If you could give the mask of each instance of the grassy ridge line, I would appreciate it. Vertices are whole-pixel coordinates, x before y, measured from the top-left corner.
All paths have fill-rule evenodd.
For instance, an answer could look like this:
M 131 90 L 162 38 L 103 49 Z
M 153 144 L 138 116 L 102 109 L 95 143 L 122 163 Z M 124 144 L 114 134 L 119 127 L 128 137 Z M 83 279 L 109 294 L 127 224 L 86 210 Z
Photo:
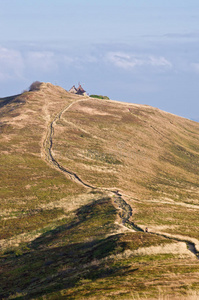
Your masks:
M 115 298 L 130 299 L 134 297 L 136 292 L 138 300 L 144 292 L 149 298 L 162 286 L 174 293 L 180 289 L 181 294 L 186 293 L 186 289 L 197 288 L 198 279 L 193 276 L 198 277 L 198 263 L 194 260 L 187 259 L 183 260 L 169 253 L 162 255 L 150 255 L 125 257 L 125 250 L 130 251 L 144 247 L 148 248 L 152 245 L 159 245 L 164 242 L 169 243 L 167 238 L 142 232 L 134 232 L 130 231 L 117 235 L 118 228 L 114 227 L 114 221 L 118 214 L 125 224 L 133 225 L 127 222 L 131 212 L 131 207 L 113 190 L 105 189 L 111 196 L 112 200 L 97 202 L 94 196 L 94 203 L 83 205 L 79 210 L 73 211 L 69 219 L 61 219 L 62 223 L 46 231 L 26 247 L 19 247 L 1 257 L 1 263 L 2 269 L 0 273 L 1 278 L 0 295 L 8 295 L 13 298 L 24 299 L 39 299 L 43 298 L 54 299 L 99 299 L 103 293 L 105 299 Z M 116 199 L 115 208 L 111 205 L 114 199 Z M 52 128 L 53 136 L 56 123 Z M 54 165 L 52 170 L 58 169 Z M 100 187 L 99 191 L 106 191 Z M 46 184 L 49 190 L 48 181 Z M 60 173 L 56 171 L 52 173 Z
M 86 129 L 87 135 L 83 136 L 81 130 L 73 130 L 72 126 L 64 128 L 65 124 L 60 122 L 60 129 L 67 137 L 65 146 L 60 134 L 55 133 L 55 138 L 57 134 L 56 150 L 60 157 L 63 157 L 62 164 L 69 163 L 70 167 L 82 178 L 95 185 L 106 184 L 109 175 L 114 168 L 113 176 L 118 177 L 118 183 L 117 187 L 129 195 L 132 191 L 135 196 L 145 200 L 146 205 L 149 199 L 158 199 L 159 203 L 163 203 L 164 199 L 170 198 L 175 202 L 183 201 L 198 204 L 197 189 L 197 172 L 191 172 L 195 163 L 192 157 L 196 157 L 196 153 L 197 147 L 193 152 L 193 148 L 197 139 L 197 127 L 191 121 L 150 108 L 141 106 L 132 106 L 132 110 L 129 112 L 128 107 L 111 101 L 111 106 L 109 101 L 97 101 L 93 100 L 71 110 L 66 116 L 72 125 L 73 121 L 80 128 Z M 141 208 L 143 212 L 142 217 L 137 224 L 147 224 L 147 227 L 154 225 L 168 224 L 175 235 L 173 223 L 178 224 L 178 233 L 184 235 L 192 237 L 197 237 L 197 226 L 190 228 L 189 233 L 186 227 L 186 234 L 183 229 L 183 221 L 182 217 L 171 219 L 171 215 L 168 214 L 167 221 L 164 217 L 163 210 L 160 218 L 157 211 L 157 215 L 155 219 L 149 216 L 147 221 L 142 221 L 146 209 L 143 204 Z M 101 153 L 108 153 L 109 149 L 119 159 L 123 161 L 123 165 L 115 165 L 99 160 Z M 97 147 L 98 157 L 93 156 L 89 157 L 85 151 L 81 151 L 81 149 L 92 149 L 92 144 Z M 198 220 L 192 222 L 192 215 L 187 216 L 185 208 L 182 212 L 188 227 L 188 222 L 198 224 Z M 96 136 L 103 137 L 104 134 L 104 139 L 96 143 Z M 70 143 L 66 154 L 64 147 L 68 146 L 67 139 Z M 105 186 L 110 186 L 112 178 Z M 136 171 L 142 169 L 143 175 Z M 142 195 L 144 188 L 147 194 Z M 173 151 L 174 145 L 178 152 Z M 158 153 L 156 158 L 153 153 Z M 105 168 L 101 169 L 104 162 Z M 58 144 L 60 138 L 62 144 Z M 117 147 L 117 143 L 123 147 Z M 134 186 L 136 179 L 138 184 Z M 150 205 L 155 209 L 156 205 Z M 188 171 L 188 163 L 190 167 Z M 107 175 L 105 172 L 107 168 Z
M 112 193 L 112 196 L 117 196 L 118 200 L 115 199 L 114 202 L 116 204 L 117 208 L 121 209 L 122 207 L 122 212 L 120 215 L 123 224 L 124 224 L 129 221 L 129 219 L 132 215 L 132 209 L 129 204 L 126 203 L 121 197 L 121 196 L 116 189 L 116 191 L 111 189 L 95 187 L 89 184 L 84 182 L 78 175 L 73 172 L 68 170 L 59 164 L 59 163 L 53 156 L 52 151 L 53 145 L 53 141 L 54 125 L 55 127 L 57 121 L 61 118 L 62 114 L 71 108 L 71 106 L 79 102 L 84 101 L 85 101 L 85 98 L 78 100 L 70 104 L 59 112 L 48 126 L 46 137 L 43 144 L 43 147 L 46 154 L 45 157 L 48 162 L 56 168 L 57 168 L 61 171 L 65 173 L 63 174 L 69 175 L 69 178 L 80 184 L 81 184 L 87 188 L 90 188 L 94 190 L 102 191 L 102 190 L 107 192 Z
M 90 188 L 96 190 L 102 190 L 106 191 L 111 192 L 113 196 L 118 196 L 117 200 L 115 198 L 114 202 L 118 210 L 122 208 L 122 212 L 119 215 L 122 221 L 122 224 L 128 228 L 131 228 L 138 231 L 143 231 L 143 229 L 132 222 L 129 221 L 129 219 L 132 215 L 132 209 L 130 205 L 126 203 L 126 201 L 122 198 L 120 194 L 118 195 L 118 191 L 116 191 L 106 188 L 99 188 L 92 186 L 87 183 L 86 183 L 75 173 L 66 169 L 58 163 L 53 156 L 52 152 L 53 142 L 54 125 L 56 125 L 56 122 L 60 120 L 63 113 L 64 113 L 68 110 L 75 104 L 79 102 L 86 101 L 87 100 L 85 98 L 78 100 L 70 104 L 59 112 L 55 117 L 48 127 L 47 133 L 45 141 L 44 147 L 46 150 L 47 155 L 46 156 L 49 162 L 54 166 L 66 174 L 70 175 L 70 179 L 77 181 L 76 182 L 81 184 L 88 188 Z M 192 240 L 182 239 L 177 238 L 174 236 L 158 233 L 153 232 L 153 234 L 155 234 L 159 235 L 163 237 L 167 237 L 175 241 L 185 242 L 188 246 L 188 250 L 195 254 L 195 255 L 198 259 L 199 253 L 197 250 L 196 245 Z M 152 128 L 155 130 L 154 126 Z M 156 130 L 158 133 L 160 132 Z

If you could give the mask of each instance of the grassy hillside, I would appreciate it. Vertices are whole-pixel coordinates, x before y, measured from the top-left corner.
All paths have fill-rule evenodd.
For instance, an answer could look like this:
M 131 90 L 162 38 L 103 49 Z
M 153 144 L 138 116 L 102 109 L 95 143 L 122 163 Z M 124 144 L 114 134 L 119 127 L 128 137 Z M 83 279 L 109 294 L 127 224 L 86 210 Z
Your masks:
M 74 95 L 57 86 L 47 83 L 42 83 L 39 90 L 0 99 L 0 241 L 0 299 L 160 299 L 187 299 L 198 295 L 199 286 L 198 282 L 199 266 L 198 260 L 199 242 L 198 220 L 199 198 L 199 123 L 170 114 L 149 106 L 124 103 Z M 149 233 L 144 232 L 147 226 Z
M 112 101 L 103 101 L 92 99 L 86 99 L 73 104 L 56 124 L 54 135 L 54 142 L 53 150 L 55 157 L 62 165 L 75 172 L 86 182 L 98 187 L 117 188 L 128 201 L 130 205 L 137 209 L 133 217 L 135 221 L 154 229 L 164 226 L 170 225 L 171 212 L 173 217 L 172 226 L 168 226 L 168 231 L 197 238 L 199 238 L 199 231 L 197 230 L 199 223 L 198 215 L 199 201 L 199 123 L 194 122 L 162 111 L 158 109 L 147 106 L 119 103 Z

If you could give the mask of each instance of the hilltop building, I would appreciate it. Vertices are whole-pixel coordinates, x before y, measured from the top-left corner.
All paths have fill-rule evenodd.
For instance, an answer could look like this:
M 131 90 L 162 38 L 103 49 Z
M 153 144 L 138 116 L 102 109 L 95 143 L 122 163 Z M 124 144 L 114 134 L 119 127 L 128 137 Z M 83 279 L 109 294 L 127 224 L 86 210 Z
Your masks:
M 68 91 L 71 93 L 72 93 L 76 94 L 77 92 L 77 90 L 74 84 L 73 87 Z
M 73 86 L 69 91 L 70 93 L 86 96 L 87 94 L 85 90 L 84 90 L 80 84 L 79 83 L 79 87 L 77 89 L 74 84 Z

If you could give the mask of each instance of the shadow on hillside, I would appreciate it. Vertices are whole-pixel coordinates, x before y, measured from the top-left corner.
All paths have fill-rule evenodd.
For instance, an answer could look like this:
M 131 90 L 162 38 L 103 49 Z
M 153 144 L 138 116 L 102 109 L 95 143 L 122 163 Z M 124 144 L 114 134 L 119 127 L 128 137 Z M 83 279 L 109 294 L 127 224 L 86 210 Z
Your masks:
M 112 236 L 112 237 L 98 241 L 94 241 L 91 243 L 82 243 L 72 244 L 67 246 L 54 248 L 49 250 L 36 250 L 32 253 L 29 253 L 17 258 L 13 259 L 12 264 L 14 264 L 11 274 L 12 275 L 6 279 L 1 278 L 6 286 L 7 292 L 0 293 L 0 298 L 8 297 L 12 294 L 21 293 L 26 293 L 26 296 L 13 298 L 16 299 L 32 299 L 32 298 L 53 293 L 57 293 L 61 290 L 65 290 L 80 285 L 82 280 L 90 280 L 95 281 L 96 279 L 117 276 L 126 272 L 128 272 L 128 266 L 112 266 L 98 259 L 103 256 L 105 257 L 111 254 L 117 246 L 117 236 Z
M 69 219 L 64 219 L 64 224 L 56 228 L 45 233 L 33 241 L 30 246 L 33 249 L 40 249 L 48 247 L 57 246 L 70 243 L 77 243 L 83 240 L 84 241 L 87 239 L 91 240 L 104 237 L 109 231 L 112 227 L 116 216 L 116 210 L 112 204 L 110 198 L 106 197 L 96 201 L 92 203 L 81 207 L 75 212 L 75 216 Z
M 22 94 L 17 94 L 19 95 L 9 96 L 11 97 L 0 98 L 0 108 L 1 108 L 6 105 L 13 103 L 18 104 L 22 103 L 22 101 L 18 98 L 16 98 Z
M 0 297 L 5 298 L 11 295 L 24 294 L 13 299 L 30 299 L 51 293 L 58 295 L 60 290 L 67 290 L 76 286 L 81 286 L 81 280 L 94 280 L 111 276 L 117 276 L 121 273 L 128 272 L 128 266 L 117 267 L 102 259 L 118 251 L 118 247 L 122 248 L 119 242 L 120 235 L 112 235 L 107 238 L 105 237 L 113 225 L 115 218 L 116 212 L 109 198 L 104 198 L 89 205 L 84 206 L 76 211 L 74 218 L 65 224 L 53 230 L 46 233 L 34 240 L 24 252 L 7 253 L 2 260 L 2 272 L 0 276 L 1 285 L 0 292 Z

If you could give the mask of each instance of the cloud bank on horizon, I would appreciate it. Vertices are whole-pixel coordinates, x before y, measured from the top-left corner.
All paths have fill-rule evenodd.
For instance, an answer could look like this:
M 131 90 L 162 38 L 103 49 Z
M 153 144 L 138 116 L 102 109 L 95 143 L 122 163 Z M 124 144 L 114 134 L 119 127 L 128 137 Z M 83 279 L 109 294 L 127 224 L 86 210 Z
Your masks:
M 138 2 L 133 0 L 123 3 L 119 0 L 106 2 L 94 3 L 90 0 L 84 1 L 76 0 L 71 3 L 67 0 L 49 1 L 45 0 L 41 2 L 37 0 L 32 3 L 22 0 L 7 0 L 6 2 L 0 1 L 0 7 L 1 15 L 0 22 L 2 30 L 0 34 L 0 97 L 20 93 L 30 85 L 33 81 L 38 80 L 60 85 L 67 89 L 78 82 L 84 83 L 84 88 L 90 93 L 98 93 L 106 95 L 116 100 L 152 105 L 178 115 L 194 119 L 199 119 L 199 104 L 198 100 L 199 92 L 199 59 L 198 55 L 199 37 L 199 31 L 197 25 L 199 10 L 199 3 L 195 0 L 191 0 L 187 4 L 179 0 L 175 0 L 170 3 L 160 3 L 156 0 Z
M 156 57 L 152 55 L 131 54 L 123 52 L 110 52 L 108 53 L 107 54 L 107 60 L 117 67 L 125 69 L 133 69 L 137 67 L 147 67 L 145 66 L 156 67 L 162 69 L 166 68 L 170 68 L 172 67 L 172 63 L 168 61 L 165 57 Z

